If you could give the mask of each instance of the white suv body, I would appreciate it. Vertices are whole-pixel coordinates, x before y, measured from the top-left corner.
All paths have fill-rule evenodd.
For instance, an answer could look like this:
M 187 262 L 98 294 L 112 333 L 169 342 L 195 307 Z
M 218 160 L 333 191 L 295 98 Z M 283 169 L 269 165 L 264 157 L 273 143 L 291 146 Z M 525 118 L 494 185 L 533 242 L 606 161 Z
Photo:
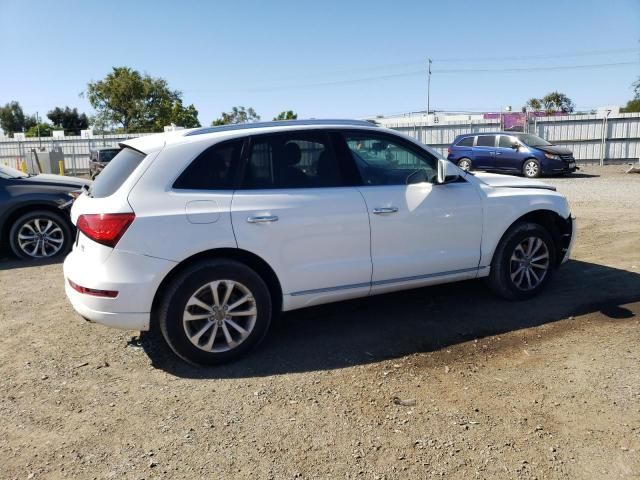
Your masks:
M 149 330 L 158 324 L 171 348 L 182 358 L 197 363 L 215 363 L 232 359 L 260 341 L 274 313 L 325 303 L 429 285 L 488 276 L 493 289 L 507 298 L 527 298 L 545 286 L 554 268 L 568 258 L 575 230 L 566 199 L 549 186 L 536 181 L 498 175 L 464 172 L 416 141 L 398 133 L 359 121 L 298 121 L 178 131 L 142 137 L 122 143 L 123 151 L 105 168 L 92 187 L 75 201 L 70 214 L 79 231 L 73 250 L 64 263 L 66 292 L 75 310 L 88 320 L 124 329 Z

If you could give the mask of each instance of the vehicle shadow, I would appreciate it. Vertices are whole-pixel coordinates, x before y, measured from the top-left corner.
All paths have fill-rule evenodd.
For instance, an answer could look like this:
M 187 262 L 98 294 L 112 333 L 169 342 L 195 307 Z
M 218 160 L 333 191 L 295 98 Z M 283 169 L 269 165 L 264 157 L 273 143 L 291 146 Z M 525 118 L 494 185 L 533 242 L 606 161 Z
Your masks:
M 0 255 L 0 270 L 7 270 L 50 265 L 63 263 L 65 258 L 64 256 L 60 256 L 48 259 L 39 260 L 35 260 L 27 259 L 25 260 L 3 255 Z
M 195 379 L 240 378 L 334 369 L 398 358 L 414 353 L 434 351 L 466 341 L 547 324 L 573 316 L 599 312 L 613 321 L 623 321 L 635 315 L 622 305 L 640 301 L 640 274 L 628 271 L 580 261 L 571 261 L 558 271 L 546 291 L 534 299 L 523 302 L 511 302 L 496 298 L 481 281 L 471 281 L 418 289 L 310 308 L 284 314 L 259 348 L 235 363 L 211 368 L 194 367 L 178 360 L 156 334 L 144 334 L 139 341 L 151 359 L 154 366 L 176 376 Z

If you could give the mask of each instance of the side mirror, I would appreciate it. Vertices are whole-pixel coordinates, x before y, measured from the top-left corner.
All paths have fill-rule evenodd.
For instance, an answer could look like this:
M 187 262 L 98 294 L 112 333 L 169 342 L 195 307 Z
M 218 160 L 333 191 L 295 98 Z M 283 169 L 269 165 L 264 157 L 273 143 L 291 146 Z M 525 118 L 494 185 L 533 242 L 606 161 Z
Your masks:
M 517 143 L 514 143 L 511 147 L 512 149 L 517 150 L 521 147 L 521 144 L 520 144 L 516 142 Z
M 444 159 L 439 159 L 437 166 L 437 184 L 445 184 L 455 182 L 460 176 L 460 170 L 456 167 L 449 161 Z

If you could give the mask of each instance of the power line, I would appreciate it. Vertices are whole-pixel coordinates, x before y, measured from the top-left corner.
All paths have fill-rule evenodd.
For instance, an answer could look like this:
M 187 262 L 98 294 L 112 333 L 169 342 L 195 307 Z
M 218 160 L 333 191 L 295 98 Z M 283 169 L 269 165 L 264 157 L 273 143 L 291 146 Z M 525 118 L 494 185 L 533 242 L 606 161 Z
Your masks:
M 184 90 L 187 92 L 215 92 L 219 93 L 230 92 L 259 92 L 321 87 L 327 86 L 356 84 L 365 82 L 417 76 L 421 76 L 425 74 L 424 68 L 421 69 L 405 72 L 338 80 L 309 83 L 305 84 L 301 83 L 285 85 L 250 88 L 246 89 L 212 90 Z M 580 70 L 618 67 L 632 65 L 640 65 L 640 61 L 632 61 L 630 62 L 618 62 L 594 64 L 565 65 L 551 66 L 506 67 L 490 68 L 448 69 L 439 70 L 434 67 L 433 72 L 434 75 L 459 73 L 472 74 L 532 72 L 541 71 Z

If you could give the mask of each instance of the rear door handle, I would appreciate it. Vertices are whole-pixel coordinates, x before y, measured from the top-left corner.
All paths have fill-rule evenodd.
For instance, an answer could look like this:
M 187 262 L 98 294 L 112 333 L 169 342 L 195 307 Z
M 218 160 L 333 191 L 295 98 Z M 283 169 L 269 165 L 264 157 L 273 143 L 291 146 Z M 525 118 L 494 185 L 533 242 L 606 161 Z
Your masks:
M 247 218 L 247 222 L 250 223 L 266 223 L 278 221 L 279 217 L 274 215 L 272 216 L 251 216 Z
M 397 207 L 379 207 L 373 209 L 373 213 L 378 215 L 385 214 L 395 213 L 399 211 Z

